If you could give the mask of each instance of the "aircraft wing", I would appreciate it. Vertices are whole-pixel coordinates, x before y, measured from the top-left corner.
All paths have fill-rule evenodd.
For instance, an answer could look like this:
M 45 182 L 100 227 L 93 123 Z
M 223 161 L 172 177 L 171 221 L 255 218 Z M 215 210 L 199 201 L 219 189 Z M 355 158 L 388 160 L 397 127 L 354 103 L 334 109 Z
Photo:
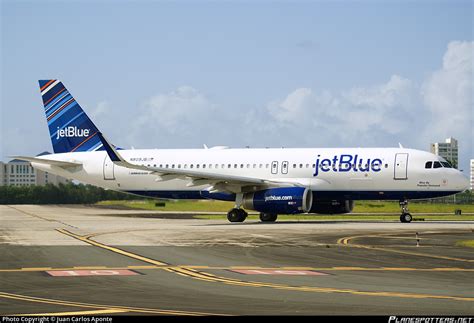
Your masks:
M 47 164 L 45 165 L 57 166 L 63 168 L 71 168 L 75 167 L 82 166 L 82 163 L 78 162 L 71 162 L 52 160 L 39 158 L 35 157 L 19 156 L 11 156 L 11 158 L 13 158 L 30 162 L 34 163 Z
M 98 135 L 112 162 L 117 165 L 123 167 L 151 172 L 157 174 L 157 181 L 164 181 L 179 178 L 188 179 L 191 181 L 186 185 L 189 187 L 209 184 L 213 186 L 209 191 L 219 191 L 242 192 L 244 187 L 252 187 L 251 191 L 268 187 L 297 186 L 305 186 L 302 184 L 293 182 L 281 181 L 274 181 L 266 179 L 242 176 L 220 174 L 216 174 L 200 171 L 185 169 L 175 169 L 154 167 L 142 165 L 133 164 L 125 160 L 113 146 L 105 138 L 99 131 Z

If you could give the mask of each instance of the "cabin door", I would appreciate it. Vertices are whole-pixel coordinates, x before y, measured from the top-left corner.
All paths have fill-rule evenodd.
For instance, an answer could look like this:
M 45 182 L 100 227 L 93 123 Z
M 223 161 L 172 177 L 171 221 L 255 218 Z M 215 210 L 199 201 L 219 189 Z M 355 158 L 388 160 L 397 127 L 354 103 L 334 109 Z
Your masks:
M 114 164 L 110 159 L 108 155 L 107 154 L 104 160 L 103 169 L 104 180 L 115 180 L 114 171 Z
M 397 180 L 407 180 L 407 176 L 408 158 L 408 153 L 398 153 L 395 155 L 394 172 L 394 179 Z

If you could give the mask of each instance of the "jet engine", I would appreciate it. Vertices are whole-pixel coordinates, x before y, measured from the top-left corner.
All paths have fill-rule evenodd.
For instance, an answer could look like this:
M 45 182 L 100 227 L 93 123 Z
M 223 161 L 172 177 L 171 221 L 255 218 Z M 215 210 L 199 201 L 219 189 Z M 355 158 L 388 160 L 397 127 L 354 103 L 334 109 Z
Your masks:
M 312 194 L 311 189 L 299 187 L 289 187 L 287 188 L 273 188 L 244 194 L 242 207 L 254 210 L 264 213 L 281 214 L 289 214 L 306 213 L 311 209 L 312 203 Z
M 317 200 L 315 199 L 308 213 L 329 214 L 336 214 L 351 213 L 354 207 L 354 200 Z

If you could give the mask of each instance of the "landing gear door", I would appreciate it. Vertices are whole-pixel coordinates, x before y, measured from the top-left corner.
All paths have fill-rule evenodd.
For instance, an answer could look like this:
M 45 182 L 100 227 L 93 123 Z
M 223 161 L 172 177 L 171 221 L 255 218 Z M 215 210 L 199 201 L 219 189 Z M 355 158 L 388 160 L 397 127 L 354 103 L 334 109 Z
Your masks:
M 108 155 L 107 154 L 104 160 L 103 169 L 104 180 L 115 180 L 114 171 L 114 164 L 110 159 Z
M 397 180 L 407 180 L 407 176 L 408 158 L 408 153 L 398 153 L 395 155 L 394 172 L 394 179 Z

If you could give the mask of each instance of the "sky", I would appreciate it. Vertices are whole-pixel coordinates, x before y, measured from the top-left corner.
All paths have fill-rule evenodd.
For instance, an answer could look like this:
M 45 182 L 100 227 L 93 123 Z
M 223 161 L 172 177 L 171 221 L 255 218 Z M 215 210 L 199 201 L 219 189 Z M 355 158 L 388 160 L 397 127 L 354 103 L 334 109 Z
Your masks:
M 468 171 L 468 159 L 474 158 L 473 93 L 474 26 L 472 1 L 178 1 L 19 1 L 1 0 L 0 159 L 6 161 L 11 155 L 34 155 L 45 150 L 52 151 L 37 81 L 41 79 L 60 79 L 99 128 L 114 144 L 126 148 L 201 148 L 203 144 L 236 147 L 395 147 L 400 143 L 405 147 L 428 150 L 431 142 L 443 141 L 451 136 L 459 140 L 460 167 Z

